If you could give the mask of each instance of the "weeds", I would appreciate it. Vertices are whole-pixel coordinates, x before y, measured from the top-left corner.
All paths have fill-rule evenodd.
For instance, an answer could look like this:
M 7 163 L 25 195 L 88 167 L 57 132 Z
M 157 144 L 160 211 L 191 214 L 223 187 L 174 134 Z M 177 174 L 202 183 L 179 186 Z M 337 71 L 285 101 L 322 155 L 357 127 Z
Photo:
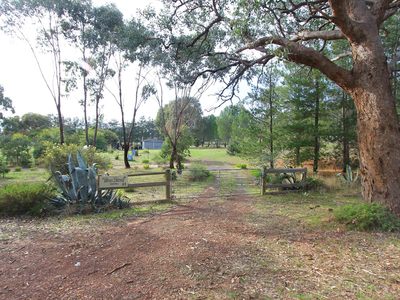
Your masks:
M 348 228 L 353 229 L 364 231 L 378 230 L 379 231 L 400 231 L 400 219 L 394 215 L 387 209 L 381 205 L 376 203 L 360 203 L 358 204 L 350 204 L 339 207 L 334 212 L 335 219 L 340 223 L 345 224 Z

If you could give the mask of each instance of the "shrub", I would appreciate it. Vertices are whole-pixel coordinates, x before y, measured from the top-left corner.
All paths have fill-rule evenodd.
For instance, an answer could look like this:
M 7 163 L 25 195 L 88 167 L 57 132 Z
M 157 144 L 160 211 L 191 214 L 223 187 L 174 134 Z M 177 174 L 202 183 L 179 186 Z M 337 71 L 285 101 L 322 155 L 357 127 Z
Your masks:
M 2 149 L 2 153 L 7 157 L 9 163 L 15 166 L 28 167 L 30 166 L 31 156 L 29 152 L 29 148 L 31 144 L 30 139 L 26 136 L 20 133 L 16 133 L 11 136 L 7 136 L 1 140 L 0 148 Z
M 242 164 L 244 163 L 240 164 L 237 164 L 236 167 L 240 169 L 247 169 L 247 164 Z
M 326 188 L 326 186 L 324 182 L 320 179 L 313 177 L 307 177 L 305 180 L 305 189 L 311 191 L 319 190 L 325 188 Z
M 239 144 L 235 143 L 232 143 L 227 146 L 227 150 L 226 150 L 228 155 L 234 156 L 238 154 L 239 152 L 240 154 L 240 151 Z
M 59 145 L 51 143 L 47 143 L 43 158 L 44 165 L 51 170 L 55 170 L 60 171 L 63 175 L 68 173 L 67 161 L 70 154 L 75 158 L 78 152 L 80 152 L 86 162 L 91 166 L 94 162 L 99 169 L 106 170 L 111 166 L 110 160 L 96 152 L 96 149 L 93 147 L 82 148 L 77 145 L 72 144 L 68 145 Z
M 188 180 L 191 181 L 204 181 L 208 179 L 211 175 L 210 171 L 206 169 L 206 167 L 200 164 L 193 164 L 190 166 Z
M 21 172 L 22 168 L 21 170 L 21 167 L 17 167 L 13 170 L 16 172 Z
M 254 169 L 250 171 L 250 174 L 256 178 L 258 179 L 261 178 L 262 174 L 262 171 L 259 169 Z
M 144 159 L 143 158 L 142 163 L 147 164 L 150 162 L 148 159 Z
M 116 155 L 115 158 L 115 160 L 119 160 L 119 155 Z
M 24 215 L 39 216 L 45 214 L 50 208 L 49 199 L 55 196 L 55 192 L 54 189 L 43 183 L 21 183 L 17 184 L 13 184 L 3 187 L 0 191 L 0 214 L 3 216 L 13 216 Z
M 351 204 L 345 205 L 335 209 L 334 214 L 336 221 L 345 224 L 348 228 L 353 229 L 365 231 L 375 230 L 390 231 L 396 231 L 400 230 L 400 219 L 393 214 L 386 208 L 379 204 L 375 203 L 360 203 L 358 204 Z
M 145 170 L 150 169 L 150 165 L 148 164 L 144 164 L 143 167 Z
M 7 174 L 10 170 L 7 165 L 7 161 L 4 155 L 3 157 L 0 152 L 0 173 L 4 179 L 6 172 Z
M 156 154 L 152 156 L 151 159 L 151 160 L 157 164 L 163 164 L 167 162 L 167 159 L 162 157 L 158 154 Z

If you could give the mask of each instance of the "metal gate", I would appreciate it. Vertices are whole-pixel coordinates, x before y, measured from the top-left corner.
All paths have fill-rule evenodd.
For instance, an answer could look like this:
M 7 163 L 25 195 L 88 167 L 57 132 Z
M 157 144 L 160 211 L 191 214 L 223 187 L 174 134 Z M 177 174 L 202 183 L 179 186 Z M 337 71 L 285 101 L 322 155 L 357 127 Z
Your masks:
M 174 199 L 197 198 L 203 198 L 222 197 L 238 195 L 253 195 L 261 193 L 261 169 L 220 169 L 208 169 L 208 175 L 200 180 L 196 178 L 194 178 L 191 170 L 185 170 L 180 174 L 173 174 L 172 187 L 172 196 Z

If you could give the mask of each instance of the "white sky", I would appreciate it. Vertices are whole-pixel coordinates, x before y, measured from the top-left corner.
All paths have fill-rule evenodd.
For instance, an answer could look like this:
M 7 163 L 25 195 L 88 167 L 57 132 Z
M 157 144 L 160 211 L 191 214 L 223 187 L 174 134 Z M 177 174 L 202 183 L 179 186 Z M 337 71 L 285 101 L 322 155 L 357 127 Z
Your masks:
M 41 77 L 33 56 L 28 46 L 25 42 L 9 36 L 0 31 L 0 84 L 4 87 L 6 96 L 12 99 L 17 115 L 22 115 L 29 112 L 33 112 L 43 114 L 56 114 L 56 108 L 50 93 Z M 112 2 L 124 13 L 124 17 L 128 19 L 134 15 L 137 9 L 143 9 L 148 5 L 159 6 L 159 0 L 115 0 L 111 1 L 103 0 L 92 0 L 95 6 L 101 5 Z M 63 106 L 62 110 L 65 117 L 74 117 L 83 118 L 83 112 L 82 108 L 78 103 L 81 94 L 79 90 L 63 101 Z M 105 92 L 105 97 L 102 101 L 103 105 L 102 111 L 106 121 L 114 119 L 119 121 L 120 117 L 118 106 L 108 92 Z M 216 113 L 216 111 L 209 111 L 217 105 L 217 99 L 214 95 L 218 89 L 215 85 L 214 88 L 205 92 L 200 100 L 205 114 Z M 139 116 L 143 116 L 155 118 L 158 108 L 157 103 L 154 99 L 150 99 L 139 111 Z M 125 102 L 127 103 L 133 98 L 135 86 L 129 84 L 135 80 L 132 73 L 125 75 L 125 85 L 128 86 L 125 91 L 126 98 Z M 51 67 L 48 66 L 49 58 L 42 53 L 39 58 L 46 72 L 47 77 L 51 78 Z M 165 101 L 173 98 L 173 93 L 170 91 L 165 93 Z M 116 86 L 111 81 L 107 83 L 109 89 L 113 90 Z M 129 120 L 130 110 L 128 107 L 127 119 Z M 91 119 L 94 115 L 93 111 L 89 112 Z

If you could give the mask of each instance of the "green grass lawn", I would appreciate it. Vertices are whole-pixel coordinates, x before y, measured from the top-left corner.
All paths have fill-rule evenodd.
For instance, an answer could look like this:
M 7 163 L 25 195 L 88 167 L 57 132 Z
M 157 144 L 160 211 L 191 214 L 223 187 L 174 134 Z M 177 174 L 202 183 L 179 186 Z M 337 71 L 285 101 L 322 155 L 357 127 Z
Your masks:
M 228 155 L 225 148 L 210 149 L 206 148 L 191 148 L 190 150 L 191 156 L 187 159 L 191 162 L 195 161 L 202 162 L 208 164 L 216 163 L 219 164 L 225 164 L 233 166 L 237 164 L 249 163 L 245 159 L 235 156 Z
M 0 176 L 0 187 L 5 185 L 8 184 L 15 183 L 19 183 L 24 182 L 22 183 L 44 182 L 48 180 L 50 176 L 49 172 L 46 169 L 42 168 L 33 168 L 31 169 L 21 169 L 21 170 L 17 172 L 13 169 L 12 168 L 10 172 L 6 174 L 5 173 L 5 177 Z
M 244 159 L 237 156 L 228 155 L 225 148 L 211 148 L 213 149 L 205 148 L 190 148 L 190 156 L 186 158 L 186 163 L 190 163 L 197 162 L 202 163 L 208 165 L 226 165 L 230 167 L 233 167 L 238 164 L 246 164 L 250 166 L 251 162 L 250 163 Z M 134 161 L 130 161 L 130 164 L 133 169 L 143 169 L 143 164 L 156 165 L 167 165 L 167 160 L 161 161 L 159 155 L 161 150 L 139 150 L 139 156 L 135 157 Z M 123 151 L 116 150 L 111 153 L 103 153 L 103 155 L 110 159 L 113 166 L 112 170 L 117 169 L 124 169 Z

